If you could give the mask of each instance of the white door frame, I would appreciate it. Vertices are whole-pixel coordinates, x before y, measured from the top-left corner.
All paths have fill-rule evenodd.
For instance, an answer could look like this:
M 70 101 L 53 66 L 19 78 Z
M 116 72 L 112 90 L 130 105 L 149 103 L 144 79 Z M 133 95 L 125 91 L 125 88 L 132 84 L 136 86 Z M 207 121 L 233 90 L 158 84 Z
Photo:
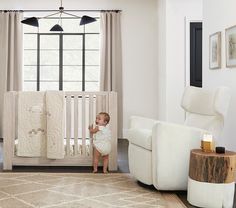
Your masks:
M 186 16 L 185 19 L 185 87 L 188 86 L 190 86 L 190 23 L 195 22 L 203 22 L 202 19 L 202 17 L 191 17 Z

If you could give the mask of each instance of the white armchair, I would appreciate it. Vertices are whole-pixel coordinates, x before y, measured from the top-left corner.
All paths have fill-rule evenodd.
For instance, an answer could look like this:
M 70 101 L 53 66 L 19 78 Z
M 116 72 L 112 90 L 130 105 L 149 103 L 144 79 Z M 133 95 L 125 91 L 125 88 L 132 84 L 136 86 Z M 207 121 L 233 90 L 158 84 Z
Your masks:
M 195 148 L 199 148 L 201 136 L 205 133 L 212 133 L 215 139 L 218 139 L 224 125 L 224 119 L 229 105 L 230 95 L 228 88 L 222 87 L 212 92 L 200 88 L 192 87 L 186 87 L 182 100 L 182 106 L 186 113 L 186 119 L 183 125 L 173 124 L 136 116 L 132 116 L 130 120 L 129 138 L 129 153 L 128 151 L 130 173 L 138 180 L 145 184 L 149 185 L 153 184 L 158 190 L 187 190 L 188 173 L 190 150 Z

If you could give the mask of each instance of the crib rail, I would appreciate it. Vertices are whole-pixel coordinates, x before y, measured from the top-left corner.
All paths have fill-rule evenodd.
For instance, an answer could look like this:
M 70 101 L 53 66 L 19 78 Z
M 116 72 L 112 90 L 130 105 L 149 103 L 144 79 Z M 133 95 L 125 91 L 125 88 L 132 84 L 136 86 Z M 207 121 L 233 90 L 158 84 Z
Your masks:
M 92 149 L 93 151 L 92 144 L 92 138 L 88 130 L 88 125 L 94 125 L 95 118 L 98 113 L 102 111 L 109 112 L 109 96 L 112 96 L 107 92 L 96 94 L 90 92 L 88 93 L 84 92 L 80 93 L 76 92 L 67 92 L 66 95 L 66 136 L 65 134 L 66 142 L 66 156 L 70 157 L 71 153 L 71 148 L 70 143 L 73 138 L 73 148 L 76 155 L 80 154 L 84 157 L 89 157 L 93 154 Z M 82 148 L 78 147 L 82 146 Z
M 92 165 L 93 148 L 92 143 L 92 138 L 88 130 L 88 126 L 94 123 L 96 114 L 102 111 L 109 112 L 111 119 L 109 124 L 112 134 L 112 150 L 109 156 L 109 170 L 117 170 L 117 96 L 115 92 L 89 92 L 67 91 L 65 94 L 65 135 L 66 141 L 65 154 L 65 158 L 61 160 L 50 160 L 46 158 L 24 158 L 15 156 L 14 151 L 17 128 L 17 92 L 9 92 L 5 94 L 4 105 L 4 151 L 3 166 L 4 170 L 11 170 L 13 165 L 60 165 L 64 166 L 73 165 L 79 166 L 80 165 Z M 71 148 L 73 148 L 73 155 L 71 155 Z M 73 146 L 71 143 L 73 140 Z

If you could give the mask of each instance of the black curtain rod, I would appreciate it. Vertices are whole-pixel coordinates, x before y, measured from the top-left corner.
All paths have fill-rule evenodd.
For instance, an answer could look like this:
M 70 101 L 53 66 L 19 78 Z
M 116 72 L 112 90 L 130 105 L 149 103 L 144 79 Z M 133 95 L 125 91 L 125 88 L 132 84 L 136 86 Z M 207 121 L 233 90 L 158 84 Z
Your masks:
M 63 11 L 72 12 L 120 12 L 123 10 L 65 10 Z M 56 12 L 60 10 L 0 10 L 0 12 L 8 12 L 13 11 L 28 12 Z

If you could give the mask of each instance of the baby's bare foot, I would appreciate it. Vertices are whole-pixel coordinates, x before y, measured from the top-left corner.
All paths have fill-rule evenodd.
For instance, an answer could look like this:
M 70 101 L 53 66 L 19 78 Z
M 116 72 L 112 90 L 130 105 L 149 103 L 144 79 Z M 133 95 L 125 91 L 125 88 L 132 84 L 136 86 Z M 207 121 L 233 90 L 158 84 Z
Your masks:
M 104 174 L 108 174 L 108 171 L 103 171 Z
M 97 170 L 93 170 L 93 173 L 97 173 Z

